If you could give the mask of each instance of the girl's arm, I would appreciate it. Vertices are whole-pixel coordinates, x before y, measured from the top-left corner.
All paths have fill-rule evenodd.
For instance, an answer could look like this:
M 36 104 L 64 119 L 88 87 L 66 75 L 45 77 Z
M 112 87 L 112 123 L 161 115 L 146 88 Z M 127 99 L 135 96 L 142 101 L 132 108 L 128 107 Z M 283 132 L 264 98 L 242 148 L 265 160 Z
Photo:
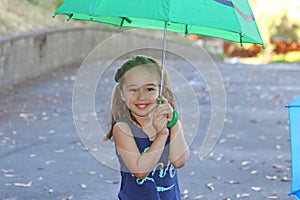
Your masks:
M 171 129 L 170 138 L 170 160 L 173 165 L 177 168 L 180 168 L 185 165 L 189 157 L 189 149 L 185 139 L 184 134 L 183 128 L 181 123 L 179 119 L 178 121 L 175 126 L 174 125 Z
M 156 139 L 155 139 L 147 152 L 142 154 L 139 151 L 130 128 L 127 124 L 123 122 L 119 122 L 114 126 L 113 131 L 113 135 L 117 150 L 118 153 L 131 173 L 135 175 L 138 178 L 142 179 L 146 178 L 153 169 L 158 162 L 160 158 L 164 148 L 167 139 L 169 134 L 167 129 L 162 129 L 157 135 Z
M 184 131 L 181 123 L 179 119 L 178 121 L 170 130 L 170 160 L 173 165 L 177 168 L 181 168 L 187 162 L 189 155 L 189 149 L 184 136 Z M 157 99 L 163 101 L 163 104 L 158 107 L 155 112 L 158 116 L 162 116 L 166 117 L 168 121 L 172 121 L 171 120 L 173 116 L 173 109 L 166 98 L 162 97 L 164 98 L 159 98 Z

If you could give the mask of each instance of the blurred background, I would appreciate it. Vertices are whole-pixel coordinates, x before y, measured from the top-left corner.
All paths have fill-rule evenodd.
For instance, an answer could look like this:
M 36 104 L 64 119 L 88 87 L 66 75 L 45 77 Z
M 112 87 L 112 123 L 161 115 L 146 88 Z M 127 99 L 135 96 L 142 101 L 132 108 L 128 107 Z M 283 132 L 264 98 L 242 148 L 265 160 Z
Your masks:
M 94 46 L 118 31 L 117 28 L 91 22 L 67 21 L 67 16 L 58 15 L 54 20 L 51 16 L 64 0 L 0 0 L 0 185 L 0 199 L 59 199 L 63 200 L 80 199 L 113 199 L 118 190 L 119 174 L 109 168 L 106 163 L 102 162 L 100 168 L 98 160 L 92 158 L 86 151 L 95 151 L 84 146 L 76 133 L 71 102 L 77 69 Z M 300 95 L 300 0 L 249 0 L 266 47 L 264 50 L 260 45 L 245 45 L 241 47 L 239 43 L 231 43 L 223 40 L 194 35 L 187 37 L 212 53 L 218 62 L 226 90 L 227 109 L 224 130 L 218 144 L 210 156 L 199 164 L 198 154 L 199 146 L 195 142 L 191 148 L 191 160 L 182 174 L 183 199 L 278 199 L 288 199 L 291 183 L 290 137 L 287 110 L 284 106 Z M 207 131 L 206 123 L 210 118 L 210 92 L 202 81 L 197 79 L 194 73 L 181 69 L 180 73 L 185 72 L 201 103 L 201 134 Z M 102 78 L 100 93 L 105 95 L 97 95 L 97 102 L 105 102 L 97 104 L 97 116 L 103 120 L 110 103 L 110 87 L 105 87 L 113 82 L 108 78 Z M 89 116 L 96 117 L 95 113 L 91 112 L 80 118 L 84 123 L 88 123 Z M 69 28 L 76 26 L 93 26 L 98 28 Z M 66 32 L 59 31 L 61 27 L 68 27 Z M 144 39 L 145 34 L 133 36 Z M 182 67 L 182 63 L 176 61 L 177 66 Z M 179 40 L 185 36 L 175 35 Z M 109 55 L 116 56 L 111 51 L 107 51 Z M 189 110 L 195 111 L 191 104 L 185 104 L 191 106 Z M 146 30 L 152 36 L 152 30 Z M 257 65 L 246 65 L 242 63 L 249 63 Z M 119 44 L 114 42 L 113 48 Z M 2 87 L 9 87 L 2 91 Z
M 251 63 L 286 62 L 298 62 L 300 59 L 300 44 L 299 40 L 300 36 L 300 0 L 266 0 L 262 1 L 256 0 L 249 0 L 266 47 L 264 50 L 260 45 L 245 45 L 241 48 L 239 44 L 227 42 L 220 40 L 213 40 L 196 35 L 190 35 L 190 39 L 196 40 L 200 44 L 223 59 L 226 60 L 233 57 L 238 57 L 240 62 Z M 47 28 L 52 28 L 60 26 L 73 26 L 83 22 L 74 22 L 70 23 L 66 22 L 66 17 L 62 16 L 57 16 L 54 20 L 51 16 L 64 0 L 0 0 L 0 36 L 7 35 Z M 97 26 L 97 24 L 92 22 L 84 22 L 90 26 Z M 104 24 L 103 28 L 110 28 Z

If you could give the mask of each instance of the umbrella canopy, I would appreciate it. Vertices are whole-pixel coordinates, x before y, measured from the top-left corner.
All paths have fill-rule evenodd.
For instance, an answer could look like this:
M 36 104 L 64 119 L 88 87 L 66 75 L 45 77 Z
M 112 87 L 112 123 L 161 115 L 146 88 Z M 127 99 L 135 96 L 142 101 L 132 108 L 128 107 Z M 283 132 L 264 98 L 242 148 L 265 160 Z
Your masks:
M 291 103 L 291 104 L 287 106 L 289 110 L 290 128 L 291 151 L 292 155 L 292 190 L 290 194 L 294 196 L 297 200 L 300 200 L 300 148 L 300 123 L 299 125 L 300 117 L 300 96 L 295 100 Z
M 168 28 L 166 30 L 187 34 L 196 34 L 220 38 L 231 41 L 242 43 L 263 44 L 254 16 L 247 0 L 157 0 L 146 1 L 136 0 L 65 0 L 55 13 L 54 16 L 58 14 L 64 14 L 74 19 L 94 21 L 115 25 L 121 27 L 125 26 L 139 28 L 162 29 Z

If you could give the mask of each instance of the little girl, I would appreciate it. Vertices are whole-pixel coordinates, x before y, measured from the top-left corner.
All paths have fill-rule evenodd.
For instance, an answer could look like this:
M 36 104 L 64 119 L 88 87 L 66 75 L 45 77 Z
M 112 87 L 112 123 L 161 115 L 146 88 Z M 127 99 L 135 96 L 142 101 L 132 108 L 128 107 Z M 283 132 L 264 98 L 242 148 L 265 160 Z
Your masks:
M 124 63 L 118 70 L 115 75 L 116 86 L 113 94 L 112 105 L 112 118 L 111 131 L 106 135 L 106 140 L 113 138 L 115 145 L 121 168 L 121 186 L 118 196 L 120 200 L 177 200 L 181 199 L 177 176 L 177 168 L 181 168 L 187 161 L 189 156 L 188 146 L 184 137 L 184 132 L 180 120 L 170 128 L 166 125 L 172 120 L 174 109 L 174 99 L 166 71 L 164 73 L 164 82 L 163 97 L 158 98 L 161 75 L 161 67 L 154 59 L 143 56 L 137 56 L 132 59 Z

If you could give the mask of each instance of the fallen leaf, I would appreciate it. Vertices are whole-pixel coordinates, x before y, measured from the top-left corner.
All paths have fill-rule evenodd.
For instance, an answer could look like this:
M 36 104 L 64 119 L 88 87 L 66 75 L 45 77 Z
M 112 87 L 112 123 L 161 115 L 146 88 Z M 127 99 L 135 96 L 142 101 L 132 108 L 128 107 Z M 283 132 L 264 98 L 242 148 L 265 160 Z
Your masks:
M 229 138 L 235 138 L 237 136 L 234 134 L 227 134 L 226 137 Z
M 225 181 L 225 183 L 232 184 L 240 184 L 240 182 L 238 181 L 232 180 L 228 180 L 230 181 Z
M 196 172 L 192 171 L 188 174 L 191 176 L 195 175 L 195 173 Z
M 205 197 L 203 195 L 199 195 L 194 198 L 195 199 L 201 199 Z
M 45 140 L 48 139 L 44 136 L 39 136 L 37 137 L 41 140 Z
M 258 192 L 262 190 L 261 187 L 257 187 L 253 186 L 250 188 L 254 191 Z
M 250 166 L 244 166 L 240 169 L 245 170 L 249 170 L 250 168 Z
M 290 180 L 287 176 L 283 176 L 281 180 L 283 182 L 289 182 Z
M 189 191 L 187 189 L 183 189 L 185 190 L 181 193 L 182 199 L 188 199 L 189 196 L 188 195 Z
M 242 146 L 234 146 L 233 149 L 236 150 L 243 150 L 245 148 Z
M 113 184 L 118 184 L 120 182 L 118 181 L 106 180 L 106 183 Z
M 53 189 L 49 189 L 48 191 L 49 193 L 53 193 L 55 191 Z
M 224 138 L 222 139 L 221 140 L 220 138 L 219 143 L 222 144 L 226 142 L 228 141 Z
M 55 160 L 49 160 L 45 162 L 48 166 L 49 165 L 53 163 L 57 163 L 56 162 Z
M 15 171 L 12 169 L 2 169 L 0 170 L 4 173 L 11 173 Z
M 272 167 L 276 169 L 284 170 L 284 166 L 277 164 L 273 164 Z
M 279 150 L 283 147 L 280 145 L 276 145 L 275 148 Z
M 240 164 L 243 166 L 245 166 L 249 164 L 251 162 L 249 161 L 245 161 Z
M 12 174 L 4 174 L 5 177 L 10 178 L 16 177 L 16 175 Z
M 29 157 L 32 158 L 36 157 L 36 154 L 30 154 Z
M 56 153 L 64 153 L 66 151 L 63 149 L 58 149 L 53 151 Z
M 258 171 L 256 170 L 254 170 L 249 173 L 252 175 L 254 175 L 258 173 Z
M 70 196 L 62 198 L 62 200 L 72 200 L 74 196 L 75 195 L 70 195 Z
M 277 178 L 277 176 L 276 175 L 272 176 L 266 175 L 266 178 L 269 180 L 276 180 Z
M 245 194 L 237 194 L 236 197 L 238 198 L 243 198 L 252 196 L 248 193 L 243 193 Z
M 184 194 L 188 194 L 189 193 L 188 189 L 183 189 L 185 190 L 181 193 Z
M 22 118 L 28 118 L 36 116 L 32 113 L 21 113 L 18 115 Z
M 89 174 L 94 175 L 98 172 L 95 171 L 90 171 Z
M 208 183 L 206 186 L 207 188 L 213 191 L 215 190 L 214 185 L 213 183 Z
M 278 198 L 277 194 L 273 194 L 268 197 L 270 199 L 278 199 Z
M 27 183 L 15 183 L 12 185 L 19 187 L 31 187 L 32 185 L 32 181 L 31 181 Z
M 52 129 L 47 132 L 51 134 L 55 133 L 55 130 Z

